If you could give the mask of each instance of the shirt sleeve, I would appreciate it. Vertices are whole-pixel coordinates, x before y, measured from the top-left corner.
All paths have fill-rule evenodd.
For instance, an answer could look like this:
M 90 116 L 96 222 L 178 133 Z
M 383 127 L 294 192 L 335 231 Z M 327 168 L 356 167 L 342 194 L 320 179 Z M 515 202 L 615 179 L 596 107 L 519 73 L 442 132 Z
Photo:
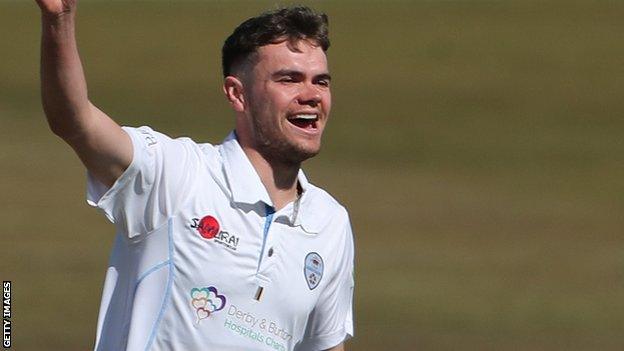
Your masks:
M 309 317 L 303 341 L 296 350 L 301 351 L 316 351 L 329 349 L 349 339 L 354 335 L 353 316 L 354 266 L 354 251 L 352 230 L 348 220 L 345 230 L 344 245 L 342 245 L 342 252 L 338 252 L 336 257 L 339 257 L 337 273 L 321 293 L 317 304 Z
M 118 229 L 132 239 L 149 232 L 158 227 L 177 211 L 181 203 L 187 196 L 199 163 L 196 149 L 197 145 L 187 138 L 173 139 L 146 126 L 138 128 L 123 127 L 124 131 L 130 136 L 133 148 L 133 158 L 131 164 L 109 189 L 87 172 L 87 202 L 102 211 L 110 221 L 114 223 Z

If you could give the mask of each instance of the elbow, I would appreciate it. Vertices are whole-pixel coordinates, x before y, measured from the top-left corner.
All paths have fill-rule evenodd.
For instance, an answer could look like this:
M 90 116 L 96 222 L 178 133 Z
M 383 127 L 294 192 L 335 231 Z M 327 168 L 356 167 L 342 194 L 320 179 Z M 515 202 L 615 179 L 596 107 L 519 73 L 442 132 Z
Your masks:
M 85 112 L 79 113 L 69 110 L 58 110 L 47 108 L 46 109 L 44 104 L 44 109 L 49 128 L 51 132 L 65 141 L 69 141 L 75 139 L 83 134 L 87 124 L 89 121 L 89 114 Z
M 65 140 L 73 136 L 71 135 L 75 133 L 70 126 L 64 123 L 60 123 L 57 119 L 53 118 L 49 113 L 46 113 L 48 125 L 51 132 L 55 135 Z
M 67 128 L 65 128 L 57 123 L 52 122 L 48 118 L 48 125 L 51 132 L 55 135 L 63 139 L 64 139 L 64 137 L 67 133 Z
M 49 128 L 52 132 L 52 133 L 66 142 L 72 144 L 72 140 L 73 141 L 79 138 L 82 134 L 81 130 L 75 126 L 69 126 L 48 121 Z

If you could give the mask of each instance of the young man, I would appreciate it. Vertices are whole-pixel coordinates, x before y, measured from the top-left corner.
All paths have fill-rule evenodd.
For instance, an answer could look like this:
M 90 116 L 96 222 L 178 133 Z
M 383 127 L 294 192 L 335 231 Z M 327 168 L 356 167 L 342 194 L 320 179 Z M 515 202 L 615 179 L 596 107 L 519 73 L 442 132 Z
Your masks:
M 37 0 L 42 12 L 42 101 L 51 129 L 74 149 L 88 170 L 88 202 L 102 210 L 116 226 L 117 234 L 104 286 L 95 349 L 104 350 L 343 350 L 343 342 L 353 334 L 352 309 L 353 277 L 353 240 L 347 212 L 329 194 L 309 183 L 300 168 L 301 162 L 319 153 L 321 138 L 331 107 L 330 80 L 325 52 L 329 46 L 326 17 L 304 7 L 284 8 L 247 20 L 227 39 L 223 47 L 224 93 L 236 115 L 235 129 L 221 145 L 198 144 L 187 138 L 172 139 L 147 127 L 123 129 L 90 102 L 74 36 L 76 1 Z

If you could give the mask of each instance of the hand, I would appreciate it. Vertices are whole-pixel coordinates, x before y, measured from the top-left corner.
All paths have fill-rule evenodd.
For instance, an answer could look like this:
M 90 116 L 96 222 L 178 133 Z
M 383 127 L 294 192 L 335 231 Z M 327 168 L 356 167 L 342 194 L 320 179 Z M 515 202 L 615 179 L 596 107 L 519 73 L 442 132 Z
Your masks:
M 76 8 L 76 4 L 77 0 L 36 0 L 41 10 L 43 15 L 49 17 L 59 17 L 68 14 L 74 13 Z

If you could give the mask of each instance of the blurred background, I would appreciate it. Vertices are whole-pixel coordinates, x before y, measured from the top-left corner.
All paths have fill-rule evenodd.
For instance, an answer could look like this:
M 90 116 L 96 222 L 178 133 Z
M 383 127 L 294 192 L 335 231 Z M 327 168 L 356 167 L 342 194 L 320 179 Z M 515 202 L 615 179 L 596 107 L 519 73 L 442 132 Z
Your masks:
M 624 2 L 611 1 L 383 1 L 302 2 L 329 13 L 332 45 L 329 55 L 333 81 L 334 108 L 321 155 L 304 166 L 310 178 L 336 196 L 350 211 L 356 235 L 356 338 L 349 343 L 349 350 L 624 350 L 624 107 Z M 15 350 L 86 350 L 92 348 L 103 280 L 114 229 L 101 214 L 86 205 L 84 171 L 71 149 L 49 132 L 40 105 L 38 79 L 40 15 L 34 1 L 0 1 L 0 205 L 1 279 L 13 281 L 13 346 Z M 241 21 L 277 4 L 273 1 L 84 1 L 79 2 L 78 39 L 93 102 L 123 125 L 148 125 L 169 135 L 219 143 L 233 126 L 233 115 L 221 95 L 220 48 L 224 39 Z

